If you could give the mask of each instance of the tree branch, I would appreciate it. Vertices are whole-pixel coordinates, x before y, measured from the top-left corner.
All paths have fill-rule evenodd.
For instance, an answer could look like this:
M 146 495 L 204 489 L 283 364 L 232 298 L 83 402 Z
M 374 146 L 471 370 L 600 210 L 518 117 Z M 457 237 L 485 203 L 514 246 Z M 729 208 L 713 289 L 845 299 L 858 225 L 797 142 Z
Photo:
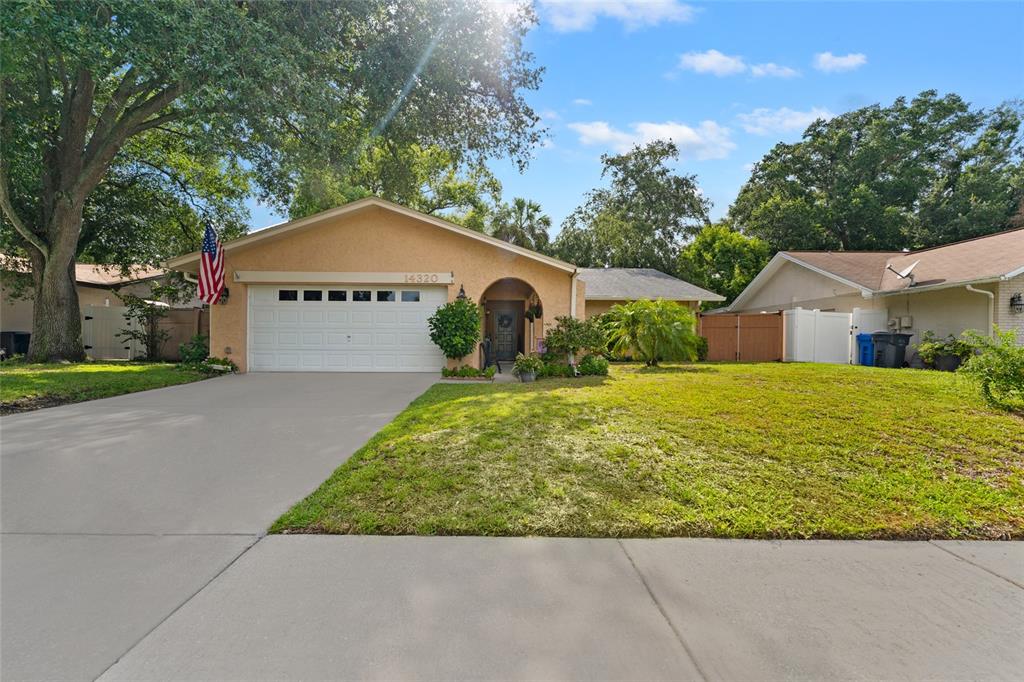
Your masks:
M 4 214 L 14 227 L 19 234 L 23 238 L 39 251 L 44 258 L 49 258 L 49 249 L 45 242 L 37 235 L 25 226 L 16 212 L 10 199 L 8 192 L 8 183 L 7 174 L 2 164 L 0 164 L 0 207 L 2 207 Z

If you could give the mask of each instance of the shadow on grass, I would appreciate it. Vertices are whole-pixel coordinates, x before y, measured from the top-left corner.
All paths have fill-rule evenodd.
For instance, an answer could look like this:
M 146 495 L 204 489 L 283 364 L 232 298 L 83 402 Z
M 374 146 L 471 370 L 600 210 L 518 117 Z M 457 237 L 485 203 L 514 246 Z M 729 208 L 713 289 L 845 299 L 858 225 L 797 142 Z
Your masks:
M 720 372 L 719 368 L 709 365 L 702 364 L 700 365 L 669 365 L 647 366 L 639 366 L 634 370 L 639 374 L 671 374 L 694 373 L 711 373 Z

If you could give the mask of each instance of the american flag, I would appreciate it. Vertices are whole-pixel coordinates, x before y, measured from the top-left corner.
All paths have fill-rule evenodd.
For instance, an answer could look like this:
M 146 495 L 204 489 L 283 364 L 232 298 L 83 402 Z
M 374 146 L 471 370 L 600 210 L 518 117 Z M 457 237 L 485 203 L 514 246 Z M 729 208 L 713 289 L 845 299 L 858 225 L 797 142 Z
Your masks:
M 198 288 L 198 297 L 205 303 L 212 305 L 218 301 L 224 286 L 224 258 L 222 245 L 211 225 L 207 224 L 204 236 L 201 254 Z

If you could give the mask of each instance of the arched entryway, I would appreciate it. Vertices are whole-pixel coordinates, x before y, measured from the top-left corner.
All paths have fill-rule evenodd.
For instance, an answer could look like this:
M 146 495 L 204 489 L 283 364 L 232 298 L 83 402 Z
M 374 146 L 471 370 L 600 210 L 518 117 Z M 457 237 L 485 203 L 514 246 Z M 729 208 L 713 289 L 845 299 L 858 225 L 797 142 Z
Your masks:
M 543 305 L 531 284 L 517 278 L 503 278 L 491 283 L 481 296 L 480 304 L 484 311 L 483 338 L 488 342 L 496 361 L 512 361 L 518 353 L 530 353 L 538 350 L 538 339 L 543 338 Z

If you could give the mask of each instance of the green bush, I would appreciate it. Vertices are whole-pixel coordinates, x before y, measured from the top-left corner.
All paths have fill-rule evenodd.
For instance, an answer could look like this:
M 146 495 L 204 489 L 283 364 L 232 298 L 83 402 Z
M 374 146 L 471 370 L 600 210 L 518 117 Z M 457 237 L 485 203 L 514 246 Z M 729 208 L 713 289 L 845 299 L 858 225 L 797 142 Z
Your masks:
M 556 326 L 548 331 L 545 336 L 545 349 L 550 352 L 565 354 L 574 354 L 582 351 L 603 352 L 607 346 L 607 341 L 603 330 L 594 319 L 584 320 L 566 316 L 556 317 Z
M 497 369 L 497 365 L 491 365 L 484 369 L 483 374 L 487 379 L 493 379 L 496 373 Z
M 187 342 L 179 345 L 179 356 L 182 363 L 190 364 L 199 363 L 205 360 L 209 355 L 209 341 L 208 337 L 196 334 Z
M 707 360 L 709 350 L 708 339 L 702 336 L 697 337 L 696 355 L 698 361 L 703 362 Z
M 467 299 L 460 299 L 448 303 L 438 308 L 428 321 L 431 339 L 449 359 L 459 359 L 473 352 L 479 342 L 481 333 L 481 318 L 479 306 Z
M 951 334 L 944 340 L 939 340 L 932 331 L 924 331 L 921 342 L 916 346 L 916 350 L 924 363 L 929 366 L 934 366 L 938 358 L 945 355 L 958 357 L 964 362 L 976 353 L 977 343 L 975 337 L 968 335 L 971 333 L 976 334 L 976 332 L 966 332 L 961 339 Z
M 604 376 L 608 374 L 609 368 L 609 361 L 600 355 L 592 354 L 586 356 L 579 364 L 577 369 L 581 375 L 596 376 Z
M 1016 334 L 1013 330 L 1002 332 L 995 326 L 993 339 L 971 331 L 965 332 L 965 336 L 979 352 L 968 359 L 959 372 L 977 381 L 984 399 L 991 405 L 1001 409 L 1024 412 L 1024 346 L 1017 345 Z
M 227 358 L 209 357 L 201 361 L 197 362 L 182 362 L 177 366 L 181 369 L 200 372 L 208 374 L 217 374 L 238 372 L 238 366 L 231 360 Z
M 695 319 L 691 311 L 675 302 L 659 299 L 657 301 L 641 300 L 613 306 L 603 317 L 611 351 L 616 357 L 631 355 L 649 366 L 655 366 L 662 360 L 670 361 L 675 360 L 692 361 L 697 359 L 698 337 L 695 333 Z
M 572 367 L 568 364 L 556 362 L 545 362 L 537 374 L 538 378 L 562 377 L 563 378 L 574 377 L 575 373 Z
M 493 378 L 496 368 L 493 366 L 489 367 L 484 371 L 468 365 L 462 365 L 460 368 L 452 369 L 446 367 L 442 368 L 442 377 L 449 378 L 476 378 L 480 377 Z
M 526 355 L 519 353 L 515 359 L 513 367 L 513 374 L 517 376 L 524 374 L 533 373 L 539 375 L 543 370 L 544 364 L 540 357 L 534 354 Z

